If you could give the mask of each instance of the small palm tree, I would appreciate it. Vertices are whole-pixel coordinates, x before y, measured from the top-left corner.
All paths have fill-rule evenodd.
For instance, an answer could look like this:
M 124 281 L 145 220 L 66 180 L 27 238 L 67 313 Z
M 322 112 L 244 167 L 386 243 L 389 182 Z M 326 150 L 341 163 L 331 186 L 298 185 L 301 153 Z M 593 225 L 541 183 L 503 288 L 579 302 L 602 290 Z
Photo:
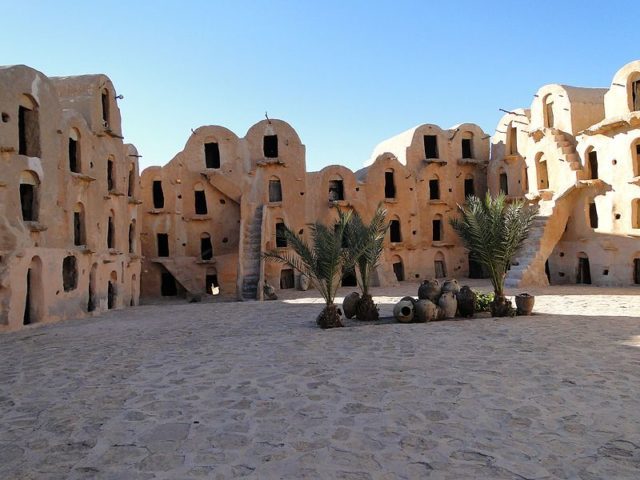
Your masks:
M 356 266 L 359 272 L 358 284 L 361 290 L 362 294 L 356 305 L 356 317 L 360 320 L 379 320 L 378 309 L 369 292 L 372 273 L 378 265 L 384 249 L 383 244 L 388 226 L 386 219 L 387 211 L 379 204 L 369 224 L 364 223 L 361 216 L 355 211 L 352 215 L 351 221 L 347 224 L 346 235 L 349 259 L 348 263 Z
M 288 266 L 307 276 L 323 297 L 326 303 L 325 307 L 317 319 L 318 325 L 323 328 L 343 327 L 340 310 L 334 303 L 341 276 L 342 268 L 347 262 L 346 254 L 342 247 L 342 240 L 347 225 L 351 217 L 351 212 L 344 212 L 338 211 L 339 218 L 334 228 L 330 228 L 318 222 L 311 226 L 311 234 L 314 245 L 309 245 L 302 237 L 285 225 L 283 235 L 294 252 L 273 250 L 263 254 L 265 259 L 278 262 Z
M 466 205 L 458 207 L 461 214 L 460 218 L 450 219 L 450 223 L 462 240 L 465 246 L 470 252 L 471 257 L 486 267 L 488 271 L 495 295 L 491 306 L 492 316 L 504 316 L 513 314 L 513 309 L 504 294 L 504 281 L 512 260 L 515 255 L 522 246 L 530 231 L 533 219 L 537 213 L 537 209 L 526 205 L 521 201 L 508 203 L 505 196 L 502 192 L 493 199 L 488 192 L 483 201 L 475 196 L 468 196 Z

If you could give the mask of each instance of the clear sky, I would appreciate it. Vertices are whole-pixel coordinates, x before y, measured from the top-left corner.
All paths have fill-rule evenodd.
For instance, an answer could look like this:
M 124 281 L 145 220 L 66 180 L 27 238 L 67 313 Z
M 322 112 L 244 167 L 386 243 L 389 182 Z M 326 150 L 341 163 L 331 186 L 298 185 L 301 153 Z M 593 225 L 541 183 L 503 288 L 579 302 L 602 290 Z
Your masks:
M 120 101 L 125 139 L 139 147 L 142 166 L 164 164 L 183 148 L 192 128 L 212 124 L 227 126 L 240 137 L 268 111 L 270 117 L 286 120 L 296 129 L 307 148 L 307 168 L 312 171 L 337 162 L 358 170 L 379 142 L 420 123 L 434 123 L 446 128 L 458 123 L 473 122 L 492 134 L 501 115 L 499 108 L 529 107 L 536 89 L 547 83 L 608 87 L 616 70 L 631 60 L 640 59 L 640 1 L 420 1 L 325 0 L 137 1 L 58 1 L 0 0 L 1 31 L 0 64 L 26 64 L 51 76 L 96 73 L 107 73 L 124 99 Z

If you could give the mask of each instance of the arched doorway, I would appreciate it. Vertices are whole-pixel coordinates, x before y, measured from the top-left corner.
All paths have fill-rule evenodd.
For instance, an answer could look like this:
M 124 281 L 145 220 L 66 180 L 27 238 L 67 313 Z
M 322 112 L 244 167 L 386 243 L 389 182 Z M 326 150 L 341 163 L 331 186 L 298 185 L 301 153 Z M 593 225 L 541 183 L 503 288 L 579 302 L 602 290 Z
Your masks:
M 44 296 L 42 280 L 42 262 L 40 258 L 36 256 L 32 260 L 26 274 L 26 281 L 25 304 L 23 318 L 23 325 L 27 325 L 36 323 L 42 320 L 44 308 Z

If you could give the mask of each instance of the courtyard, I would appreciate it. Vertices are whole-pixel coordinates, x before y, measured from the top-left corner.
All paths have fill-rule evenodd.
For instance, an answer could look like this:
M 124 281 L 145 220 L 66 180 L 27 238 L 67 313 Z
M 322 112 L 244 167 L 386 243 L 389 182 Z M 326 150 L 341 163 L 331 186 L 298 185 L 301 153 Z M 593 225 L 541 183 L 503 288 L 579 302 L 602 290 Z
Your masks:
M 321 331 L 314 323 L 323 303 L 313 292 L 289 291 L 273 302 L 166 302 L 108 313 L 98 317 L 30 328 L 0 337 L 0 479 L 224 479 L 228 478 L 453 479 L 637 479 L 640 475 L 640 296 L 637 288 L 553 287 L 528 290 L 537 295 L 535 316 L 499 319 L 485 318 L 416 324 L 349 324 L 349 328 Z M 406 294 L 416 294 L 413 282 L 373 291 L 383 317 L 390 317 L 393 303 Z M 487 292 L 488 284 L 476 281 Z

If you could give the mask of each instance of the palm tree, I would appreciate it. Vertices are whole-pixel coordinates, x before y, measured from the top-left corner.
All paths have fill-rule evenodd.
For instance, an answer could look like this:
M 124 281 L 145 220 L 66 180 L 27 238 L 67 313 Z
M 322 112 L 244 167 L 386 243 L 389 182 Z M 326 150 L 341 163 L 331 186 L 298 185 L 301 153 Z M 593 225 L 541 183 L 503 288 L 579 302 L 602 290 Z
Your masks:
M 537 212 L 537 207 L 530 207 L 519 201 L 508 203 L 503 192 L 493 199 L 488 192 L 483 200 L 475 196 L 468 196 L 466 205 L 458 207 L 461 214 L 460 218 L 450 219 L 450 223 L 462 240 L 465 246 L 470 252 L 471 257 L 486 267 L 494 290 L 495 296 L 491 306 L 492 316 L 504 316 L 513 314 L 513 309 L 504 294 L 504 281 L 512 260 L 525 241 L 531 229 L 532 222 Z
M 311 234 L 314 245 L 309 245 L 305 240 L 286 225 L 283 230 L 283 235 L 294 252 L 274 250 L 262 254 L 265 259 L 278 262 L 288 266 L 307 276 L 323 297 L 326 303 L 325 307 L 317 319 L 318 325 L 323 328 L 343 327 L 340 310 L 334 303 L 341 276 L 342 268 L 347 262 L 346 254 L 342 247 L 342 241 L 346 227 L 351 217 L 351 213 L 338 210 L 338 220 L 334 228 L 330 228 L 318 222 L 311 226 Z
M 361 290 L 362 294 L 356 305 L 356 318 L 360 320 L 379 320 L 378 309 L 369 292 L 372 273 L 378 265 L 383 251 L 383 244 L 388 225 L 386 218 L 387 211 L 379 204 L 369 224 L 364 223 L 359 213 L 354 212 L 345 232 L 347 241 L 349 259 L 348 263 L 356 266 L 359 272 L 358 284 Z

